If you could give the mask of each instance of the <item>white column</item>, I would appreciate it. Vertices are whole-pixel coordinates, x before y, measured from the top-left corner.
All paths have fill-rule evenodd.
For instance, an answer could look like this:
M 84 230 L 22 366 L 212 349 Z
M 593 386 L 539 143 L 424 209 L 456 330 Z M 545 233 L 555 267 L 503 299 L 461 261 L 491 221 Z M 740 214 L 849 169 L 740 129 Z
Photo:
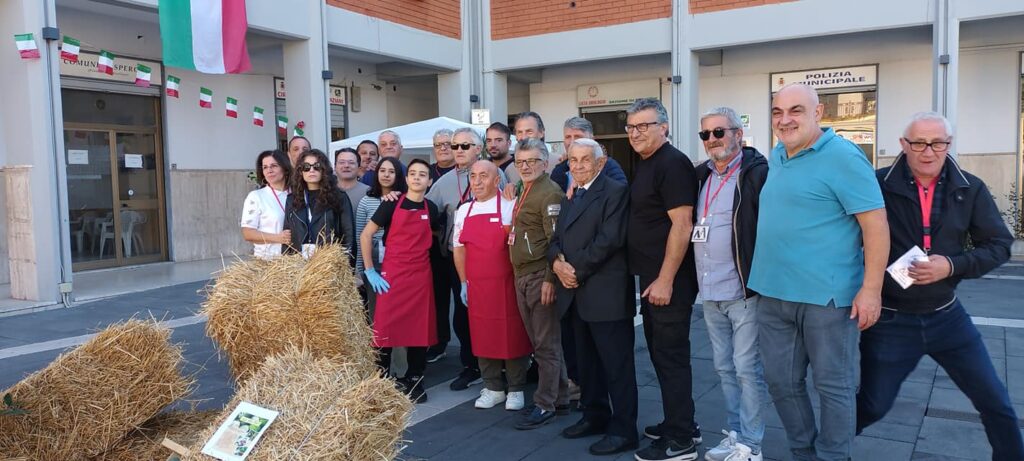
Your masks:
M 323 25 L 322 8 L 308 8 L 308 27 L 310 38 L 305 40 L 287 41 L 283 42 L 283 53 L 284 75 L 287 92 L 287 116 L 289 120 L 289 138 L 294 125 L 300 121 L 305 121 L 305 135 L 311 142 L 313 148 L 326 150 L 329 144 L 330 125 L 328 99 L 328 82 L 323 80 L 321 71 L 329 69 L 326 58 L 326 44 L 322 30 Z
M 958 112 L 958 94 L 959 42 L 960 22 L 956 12 L 955 1 L 951 0 L 935 0 L 935 20 L 933 26 L 933 87 L 932 110 L 941 113 L 955 126 Z M 957 137 L 953 137 L 954 147 L 951 151 L 956 156 L 955 144 Z
M 474 95 L 482 99 L 481 73 L 483 52 L 482 47 L 484 25 L 483 24 L 482 6 L 478 0 L 461 0 L 461 41 L 462 47 L 461 67 L 459 71 L 442 74 L 438 74 L 438 115 L 469 122 L 471 109 L 480 106 L 480 102 L 472 103 L 469 96 Z
M 672 84 L 671 95 L 670 133 L 673 145 L 688 155 L 692 161 L 697 162 L 707 158 L 702 146 L 692 134 L 697 131 L 699 116 L 699 60 L 697 54 L 691 51 L 686 34 L 687 26 L 690 17 L 687 10 L 688 2 L 684 0 L 673 0 L 673 34 L 672 62 L 673 76 L 681 76 L 681 82 Z
M 500 122 L 505 123 L 508 118 L 508 100 L 507 79 L 505 74 L 498 72 L 491 71 L 483 73 L 483 93 L 481 99 L 481 107 L 490 110 L 490 116 L 491 122 Z

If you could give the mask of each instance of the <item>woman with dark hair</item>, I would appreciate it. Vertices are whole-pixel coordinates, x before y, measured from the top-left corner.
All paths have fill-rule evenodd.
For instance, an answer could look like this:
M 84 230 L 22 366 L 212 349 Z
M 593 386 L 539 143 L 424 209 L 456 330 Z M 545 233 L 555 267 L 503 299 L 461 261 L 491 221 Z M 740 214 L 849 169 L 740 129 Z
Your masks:
M 354 219 L 350 203 L 344 192 L 337 188 L 337 181 L 328 158 L 322 151 L 314 149 L 301 154 L 291 180 L 291 191 L 286 204 L 287 215 L 284 228 L 291 231 L 291 242 L 285 246 L 284 251 L 290 253 L 301 252 L 307 259 L 317 246 L 329 243 L 341 243 L 351 254 L 355 246 Z
M 403 165 L 397 159 L 389 157 L 379 160 L 374 176 L 374 181 L 366 195 L 359 203 L 356 212 L 356 235 L 360 235 L 365 227 L 380 205 L 382 196 L 389 194 L 393 191 L 403 193 L 407 192 L 406 179 L 401 173 L 404 169 Z M 375 266 L 379 270 L 383 255 L 380 251 L 384 231 L 380 230 L 374 234 L 369 249 L 359 245 L 357 249 L 356 262 L 357 280 L 363 282 L 364 263 L 363 252 L 369 251 Z M 366 291 L 371 316 L 372 315 L 375 297 L 371 289 Z
M 241 228 L 244 240 L 254 244 L 254 256 L 261 259 L 271 259 L 281 254 L 281 245 L 291 243 L 291 232 L 283 229 L 286 213 L 285 204 L 288 198 L 287 182 L 292 172 L 291 165 L 285 153 L 279 150 L 268 150 L 259 154 L 256 160 L 256 173 L 257 183 L 263 187 L 249 193 L 243 205 Z

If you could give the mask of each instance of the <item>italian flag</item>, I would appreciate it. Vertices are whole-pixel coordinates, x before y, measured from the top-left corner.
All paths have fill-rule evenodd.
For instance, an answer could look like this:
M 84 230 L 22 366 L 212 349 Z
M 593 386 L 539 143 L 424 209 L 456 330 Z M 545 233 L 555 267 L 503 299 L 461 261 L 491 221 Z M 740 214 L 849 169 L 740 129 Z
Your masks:
M 100 54 L 98 58 L 97 69 L 99 72 L 104 73 L 108 75 L 113 75 L 113 64 L 115 57 L 113 54 L 105 50 L 101 50 Z
M 168 74 L 166 85 L 166 92 L 168 97 L 180 98 L 179 97 L 180 78 Z
M 73 63 L 77 64 L 80 50 L 80 41 L 64 34 L 62 41 L 61 50 L 61 58 Z
M 255 126 L 264 127 L 264 111 L 261 107 L 255 106 L 253 110 L 253 123 Z
M 147 66 L 140 64 L 136 64 L 136 74 L 135 85 L 143 87 L 149 87 L 151 82 L 151 69 Z
M 201 86 L 200 93 L 199 106 L 203 108 L 212 108 L 212 100 L 213 92 L 209 89 Z
M 285 135 L 287 130 L 288 122 L 288 118 L 284 116 L 277 116 L 277 124 L 278 130 L 280 134 Z
M 160 27 L 163 46 L 163 60 L 166 65 L 184 68 L 212 74 L 239 73 L 245 72 L 251 67 L 245 40 L 247 25 L 245 0 L 160 0 L 158 6 Z
M 226 97 L 226 116 L 232 118 L 237 118 L 238 110 L 237 99 L 230 97 Z
M 15 35 L 16 45 L 22 59 L 35 59 L 40 58 L 40 54 L 32 33 Z

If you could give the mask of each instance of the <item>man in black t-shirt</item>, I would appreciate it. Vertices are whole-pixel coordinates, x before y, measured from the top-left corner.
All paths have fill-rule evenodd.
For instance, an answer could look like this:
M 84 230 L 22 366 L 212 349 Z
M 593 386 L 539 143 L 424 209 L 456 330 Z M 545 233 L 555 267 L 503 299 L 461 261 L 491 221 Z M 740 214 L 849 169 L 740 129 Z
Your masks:
M 690 242 L 694 204 L 696 200 L 697 182 L 694 166 L 687 156 L 668 143 L 668 118 L 666 109 L 657 99 L 645 98 L 636 101 L 627 111 L 626 129 L 632 147 L 640 156 L 631 186 L 631 199 L 628 234 L 628 251 L 631 271 L 639 277 L 644 331 L 649 352 L 661 387 L 664 419 L 662 423 L 644 428 L 644 434 L 655 441 L 635 454 L 638 461 L 691 460 L 697 457 L 696 443 L 700 443 L 699 429 L 694 419 L 689 334 L 691 313 L 697 290 L 694 260 Z

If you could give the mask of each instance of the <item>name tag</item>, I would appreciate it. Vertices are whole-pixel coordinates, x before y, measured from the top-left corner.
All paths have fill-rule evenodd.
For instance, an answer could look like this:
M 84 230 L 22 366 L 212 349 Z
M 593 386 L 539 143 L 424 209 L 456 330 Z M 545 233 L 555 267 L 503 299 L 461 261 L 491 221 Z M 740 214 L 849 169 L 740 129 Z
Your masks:
M 555 217 L 559 216 L 560 212 L 560 204 L 552 204 L 547 206 L 546 212 L 548 217 Z
M 421 215 L 421 220 L 427 220 L 429 219 L 428 215 Z
M 691 242 L 699 243 L 703 243 L 707 242 L 709 231 L 709 226 L 705 225 L 697 225 L 699 226 L 694 226 L 692 235 Z
M 492 217 L 494 218 L 490 218 L 489 222 L 494 223 L 496 223 L 500 222 L 500 219 L 496 217 Z

